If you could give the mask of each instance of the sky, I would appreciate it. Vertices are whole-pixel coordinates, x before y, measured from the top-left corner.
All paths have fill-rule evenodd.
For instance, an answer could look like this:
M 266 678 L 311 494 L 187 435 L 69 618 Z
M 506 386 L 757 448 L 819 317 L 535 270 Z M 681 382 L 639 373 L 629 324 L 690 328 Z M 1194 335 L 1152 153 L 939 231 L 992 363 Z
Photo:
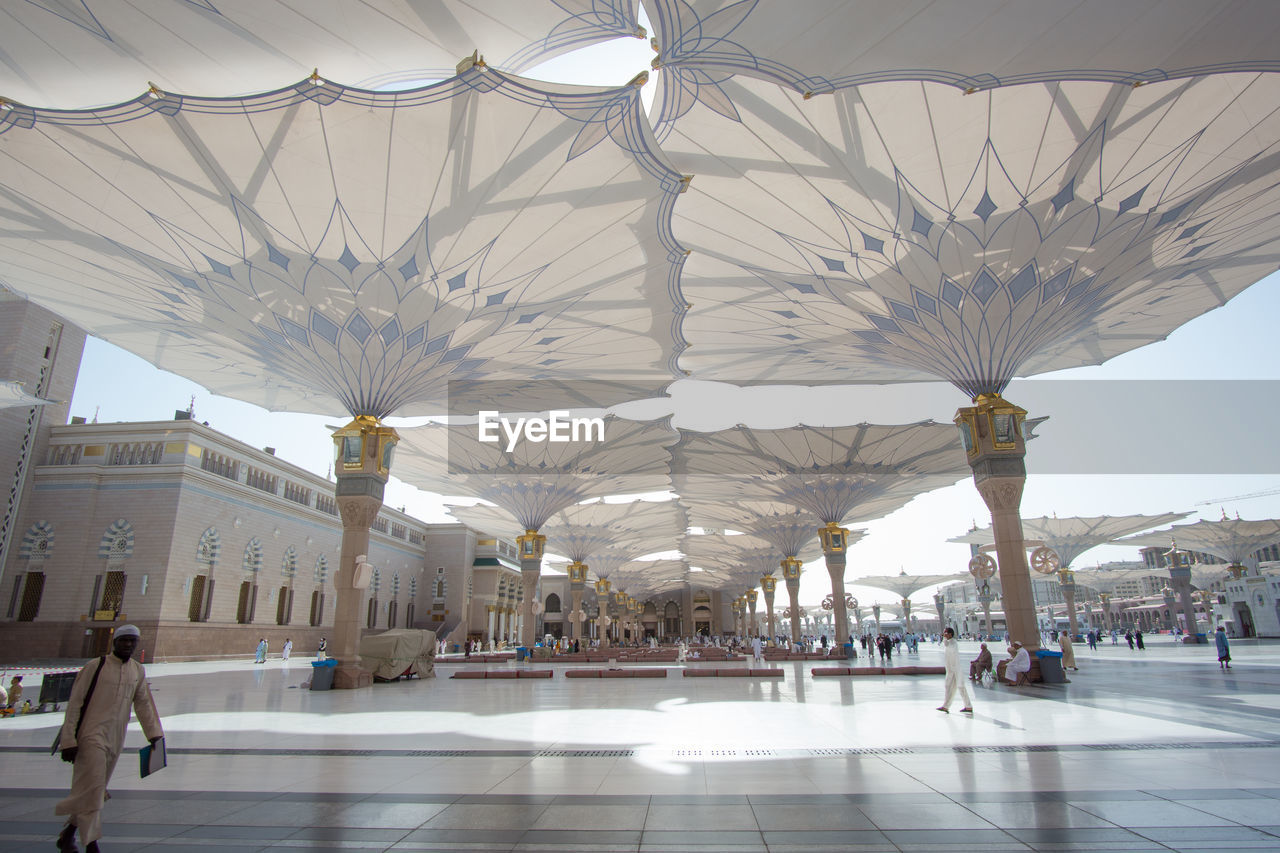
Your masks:
M 1027 451 L 1029 477 L 1022 503 L 1023 517 L 1194 512 L 1199 517 L 1280 518 L 1280 456 L 1274 446 L 1280 399 L 1274 342 L 1280 310 L 1280 273 L 1259 282 L 1225 306 L 1192 321 L 1162 341 L 1118 357 L 1101 366 L 1061 372 L 1012 386 L 1005 397 L 1030 409 L 1024 399 L 1040 404 L 1029 416 L 1050 416 Z M 101 422 L 167 420 L 192 405 L 195 418 L 249 445 L 275 448 L 280 458 L 323 476 L 329 473 L 333 450 L 328 428 L 350 420 L 343 412 L 321 415 L 274 413 L 211 393 L 100 340 L 89 339 L 69 414 Z M 761 429 L 807 424 L 902 423 L 926 418 L 950 423 L 957 407 L 970 403 L 962 393 L 945 385 L 893 388 L 827 386 L 817 389 L 747 389 L 687 380 L 672 385 L 670 406 L 674 426 L 707 431 L 740 423 Z M 869 533 L 850 549 L 846 581 L 870 575 L 964 572 L 969 558 L 968 547 L 944 541 L 991 519 L 970 479 L 920 497 L 887 518 L 860 526 Z M 583 51 L 532 70 L 524 76 L 558 82 L 621 86 L 647 67 L 653 55 L 645 40 L 627 39 Z M 440 496 L 422 492 L 392 477 L 385 502 L 428 522 L 449 521 Z M 1105 545 L 1083 554 L 1074 568 L 1137 557 L 1137 548 Z M 806 569 L 812 581 L 801 584 L 801 602 L 814 605 L 830 590 L 824 569 L 814 564 Z M 851 585 L 863 605 L 895 597 Z M 1263 497 L 1237 498 L 1259 492 L 1275 492 Z

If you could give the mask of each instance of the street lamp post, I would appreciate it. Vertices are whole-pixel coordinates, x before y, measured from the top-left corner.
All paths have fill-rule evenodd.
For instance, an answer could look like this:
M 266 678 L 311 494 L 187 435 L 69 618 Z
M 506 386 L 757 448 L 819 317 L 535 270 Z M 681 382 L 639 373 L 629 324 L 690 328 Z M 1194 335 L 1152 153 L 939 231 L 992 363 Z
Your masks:
M 970 560 L 968 568 L 977 585 L 977 598 L 984 612 L 985 628 L 985 635 L 989 637 L 992 633 L 992 627 L 990 611 L 993 598 L 993 594 L 989 584 L 989 578 L 995 574 L 996 568 L 995 561 L 987 554 L 977 554 Z

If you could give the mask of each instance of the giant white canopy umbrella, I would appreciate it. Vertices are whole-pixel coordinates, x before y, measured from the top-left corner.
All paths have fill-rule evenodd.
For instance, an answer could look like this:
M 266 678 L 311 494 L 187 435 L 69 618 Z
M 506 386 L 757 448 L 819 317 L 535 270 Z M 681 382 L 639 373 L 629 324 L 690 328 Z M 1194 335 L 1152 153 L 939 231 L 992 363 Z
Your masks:
M 792 608 L 798 607 L 799 580 L 803 563 L 816 557 L 820 550 L 815 546 L 819 525 L 814 514 L 777 501 L 743 499 L 724 501 L 719 492 L 709 489 L 704 495 L 691 490 L 692 482 L 685 482 L 681 502 L 686 506 L 691 526 L 749 533 L 768 542 L 782 555 L 781 567 Z M 799 641 L 799 623 L 792 620 L 793 641 Z
M 1249 562 L 1256 568 L 1254 555 L 1257 550 L 1280 542 L 1280 519 L 1254 520 L 1229 519 L 1224 516 L 1220 521 L 1201 520 L 1187 524 L 1175 524 L 1167 529 L 1131 536 L 1121 540 L 1116 544 L 1171 546 L 1169 572 L 1174 590 L 1178 594 L 1185 625 L 1190 635 L 1197 635 L 1195 609 L 1191 594 L 1193 580 L 1203 585 L 1205 578 L 1196 578 L 1188 555 L 1178 551 L 1179 539 L 1182 548 L 1209 553 L 1228 561 L 1231 577 L 1242 577 Z
M 602 418 L 603 438 L 577 441 L 524 440 L 509 448 L 502 443 L 483 440 L 475 423 L 433 424 L 404 430 L 399 464 L 408 479 L 423 488 L 446 494 L 465 494 L 487 500 L 513 516 L 525 533 L 518 536 L 524 588 L 524 642 L 533 641 L 534 622 L 532 608 L 547 536 L 538 532 L 556 513 L 591 497 L 659 492 L 669 490 L 669 447 L 678 438 L 665 421 L 639 422 L 608 416 Z
M 1090 517 L 1042 517 L 1022 519 L 1023 531 L 1029 540 L 1035 540 L 1053 551 L 1061 570 L 1068 570 L 1080 555 L 1092 548 L 1134 533 L 1174 522 L 1184 518 L 1190 513 L 1162 513 L 1164 514 Z M 948 542 L 990 546 L 996 541 L 992 527 L 985 527 L 951 538 Z
M 1231 519 L 1224 516 L 1221 520 L 1199 520 L 1185 524 L 1175 524 L 1166 529 L 1130 536 L 1120 540 L 1115 544 L 1146 546 L 1168 546 L 1208 553 L 1227 561 L 1237 574 L 1247 567 L 1256 568 L 1256 552 L 1271 545 L 1280 543 L 1280 520 L 1272 519 L 1253 520 Z
M 348 465 L 339 473 L 339 503 L 381 501 L 389 455 L 371 448 L 394 439 L 376 421 L 385 415 L 442 412 L 449 381 L 523 379 L 617 380 L 671 375 L 678 348 L 678 270 L 683 257 L 669 230 L 670 207 L 683 184 L 661 156 L 640 106 L 638 86 L 599 89 L 530 83 L 469 61 L 449 80 L 416 90 L 387 94 L 351 88 L 318 76 L 266 94 L 221 100 L 154 90 L 129 102 L 96 110 L 58 111 L 5 103 L 0 110 L 0 243 L 10 287 L 89 331 L 215 391 L 274 409 L 351 413 Z M 359 685 L 357 555 L 367 553 L 368 508 L 347 513 L 334 636 L 340 686 Z
M 903 570 L 897 575 L 887 575 L 862 577 L 851 580 L 851 584 L 892 592 L 899 597 L 899 604 L 903 611 L 904 627 L 910 629 L 911 595 L 920 590 L 950 582 L 966 580 L 967 576 L 960 574 L 937 574 L 909 575 Z
M 236 96 L 289 84 L 318 68 L 335 79 L 370 89 L 451 77 L 458 58 L 480 49 L 494 66 L 514 74 L 573 49 L 624 36 L 643 38 L 634 0 L 326 0 L 301 4 L 278 0 L 150 0 L 141 4 L 124 0 L 95 0 L 91 3 L 34 0 L 0 5 L 0 96 L 28 105 L 72 109 L 119 102 L 146 90 L 150 81 L 167 91 L 212 96 Z
M 1079 556 L 1090 549 L 1138 531 L 1152 528 L 1185 518 L 1189 513 L 1166 513 L 1153 515 L 1142 515 L 1060 518 L 1054 517 L 1022 518 L 1022 529 L 1028 540 L 1036 540 L 1041 544 L 1032 554 L 1031 565 L 1042 574 L 1057 573 L 1067 608 L 1070 634 L 1075 635 L 1078 629 L 1075 602 L 1075 575 L 1069 568 Z M 952 538 L 948 542 L 992 546 L 996 541 L 993 527 L 986 527 Z
M 691 348 L 680 362 L 694 377 L 735 382 L 944 378 L 975 399 L 960 415 L 972 436 L 971 464 L 1002 535 L 1002 580 L 1012 633 L 1034 648 L 1038 635 L 1016 519 L 1024 473 L 1018 423 L 1025 413 L 998 397 L 1013 377 L 1097 362 L 1156 340 L 1276 269 L 1280 234 L 1280 73 L 1247 70 L 1132 85 L 1079 78 L 997 87 L 969 95 L 947 83 L 905 79 L 847 87 L 813 98 L 767 81 L 729 73 L 696 88 L 697 98 L 664 118 L 659 135 L 675 166 L 695 176 L 677 209 L 674 233 L 693 253 L 681 279 L 693 308 L 683 327 Z M 973 421 L 995 418 L 997 408 L 1014 428 L 1002 429 L 998 448 Z
M 751 590 L 758 584 L 765 595 L 767 636 L 775 636 L 774 597 L 780 558 L 779 549 L 761 537 L 748 534 L 728 535 L 717 533 L 705 533 L 700 535 L 685 535 L 680 542 L 681 550 L 693 564 L 722 576 L 715 585 L 725 589 L 734 578 L 742 578 L 751 597 Z
M 572 601 L 570 620 L 576 630 L 585 617 L 581 604 L 586 578 L 595 556 L 613 552 L 625 561 L 659 550 L 667 549 L 686 528 L 682 509 L 676 501 L 637 501 L 609 503 L 601 500 L 571 505 L 553 515 L 538 531 L 547 537 L 549 551 L 569 556 L 572 560 L 565 569 L 569 576 Z M 497 531 L 514 538 L 526 532 L 514 516 L 501 507 L 479 506 L 449 506 L 451 514 L 472 528 Z M 608 580 L 609 568 L 606 564 L 602 578 Z
M 782 502 L 812 512 L 825 525 L 820 532 L 830 581 L 837 646 L 848 641 L 844 583 L 848 547 L 853 541 L 841 523 L 875 520 L 897 510 L 918 495 L 957 482 L 968 470 L 954 426 L 926 422 L 898 426 L 862 424 L 845 427 L 798 427 L 776 430 L 757 430 L 742 426 L 714 433 L 682 432 L 681 441 L 673 451 L 674 481 L 677 491 L 728 499 L 751 497 Z

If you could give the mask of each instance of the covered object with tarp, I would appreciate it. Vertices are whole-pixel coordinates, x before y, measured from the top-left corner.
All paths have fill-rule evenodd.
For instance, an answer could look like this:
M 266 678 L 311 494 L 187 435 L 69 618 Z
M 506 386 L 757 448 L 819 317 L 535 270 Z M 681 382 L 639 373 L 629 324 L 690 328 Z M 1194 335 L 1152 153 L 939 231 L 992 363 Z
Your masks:
M 434 660 L 436 649 L 436 636 L 434 631 L 411 629 L 393 629 L 374 635 L 365 636 L 361 640 L 359 650 L 362 667 L 372 671 L 374 681 L 389 681 L 404 677 L 416 676 L 423 678 L 434 677 Z

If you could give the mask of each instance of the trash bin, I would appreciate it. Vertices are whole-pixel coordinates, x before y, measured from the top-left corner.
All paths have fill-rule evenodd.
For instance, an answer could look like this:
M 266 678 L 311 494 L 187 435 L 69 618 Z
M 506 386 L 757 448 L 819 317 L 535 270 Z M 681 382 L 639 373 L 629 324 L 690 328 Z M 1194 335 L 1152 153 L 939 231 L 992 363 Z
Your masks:
M 329 659 L 322 661 L 312 661 L 313 671 L 311 685 L 311 691 L 332 689 L 337 663 L 337 659 Z
M 1060 684 L 1068 682 L 1062 667 L 1062 653 L 1048 650 L 1038 650 L 1036 653 L 1039 663 L 1041 678 L 1044 683 Z
M 74 671 L 69 672 L 45 673 L 42 680 L 39 697 L 39 705 L 51 704 L 54 710 L 58 710 L 58 705 L 69 700 L 73 683 L 78 673 Z
M 845 659 L 848 660 L 855 660 L 857 655 L 856 651 L 852 642 L 845 642 L 843 646 Z
M 516 648 L 516 661 L 519 662 L 525 661 L 529 654 L 529 648 L 521 646 Z

